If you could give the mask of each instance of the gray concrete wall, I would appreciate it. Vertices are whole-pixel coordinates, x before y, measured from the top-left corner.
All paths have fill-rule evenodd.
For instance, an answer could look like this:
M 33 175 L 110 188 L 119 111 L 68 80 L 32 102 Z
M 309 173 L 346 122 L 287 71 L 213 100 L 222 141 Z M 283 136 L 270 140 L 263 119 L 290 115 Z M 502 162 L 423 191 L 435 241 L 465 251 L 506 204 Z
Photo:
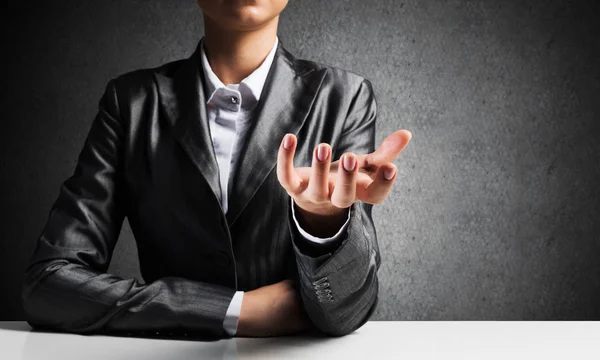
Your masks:
M 399 178 L 389 198 L 374 210 L 382 257 L 380 301 L 375 320 L 442 319 L 600 319 L 600 140 L 600 7 L 596 1 L 421 1 L 291 1 L 281 18 L 280 36 L 286 47 L 298 57 L 316 60 L 357 72 L 372 80 L 379 103 L 378 142 L 395 129 L 406 128 L 413 132 L 413 141 L 398 160 Z M 108 80 L 124 72 L 189 56 L 203 32 L 201 15 L 194 1 L 33 1 L 7 7 L 4 35 L 11 51 L 5 62 L 0 113 L 3 129 L 0 135 L 1 176 L 0 320 L 23 319 L 18 296 L 22 272 L 62 182 L 73 172 L 76 159 L 97 108 L 97 102 Z M 133 237 L 126 223 L 110 269 L 121 276 L 139 276 Z

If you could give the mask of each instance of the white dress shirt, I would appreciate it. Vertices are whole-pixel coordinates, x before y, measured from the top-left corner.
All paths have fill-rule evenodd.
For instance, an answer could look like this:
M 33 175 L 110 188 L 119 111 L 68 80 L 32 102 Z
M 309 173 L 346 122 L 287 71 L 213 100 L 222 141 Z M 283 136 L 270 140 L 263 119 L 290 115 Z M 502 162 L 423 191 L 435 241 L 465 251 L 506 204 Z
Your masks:
M 211 68 L 205 53 L 203 40 L 201 47 L 201 60 L 205 81 L 204 85 L 208 100 L 206 106 L 209 125 L 214 150 L 218 164 L 221 189 L 221 205 L 224 212 L 228 211 L 228 194 L 231 189 L 230 178 L 235 178 L 231 173 L 237 161 L 239 149 L 237 145 L 242 143 L 248 124 L 254 119 L 253 112 L 260 98 L 265 81 L 274 58 L 278 43 L 277 36 L 273 47 L 261 65 L 238 84 L 224 85 Z M 231 336 L 236 335 L 244 291 L 237 291 L 229 305 L 223 325 L 226 332 Z M 347 221 L 333 237 L 327 238 L 320 238 L 311 235 L 301 228 L 296 218 L 292 199 L 291 198 L 292 213 L 295 224 L 301 234 L 309 241 L 323 243 L 336 241 L 347 228 L 350 214 Z

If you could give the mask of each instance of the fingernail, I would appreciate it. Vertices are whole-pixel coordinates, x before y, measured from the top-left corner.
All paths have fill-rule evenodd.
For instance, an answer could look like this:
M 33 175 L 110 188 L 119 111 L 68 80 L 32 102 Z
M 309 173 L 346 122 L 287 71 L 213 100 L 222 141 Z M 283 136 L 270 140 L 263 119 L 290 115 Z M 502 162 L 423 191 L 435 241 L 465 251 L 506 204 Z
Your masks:
M 389 168 L 384 171 L 384 176 L 386 180 L 390 180 L 394 177 L 395 173 L 395 169 L 391 168 Z
M 345 155 L 343 161 L 343 166 L 345 170 L 350 172 L 354 170 L 356 163 L 355 158 L 352 156 Z
M 317 151 L 317 156 L 318 160 L 322 162 L 326 160 L 327 156 L 327 146 L 323 145 L 319 145 Z
M 289 150 L 292 146 L 292 137 L 290 135 L 286 135 L 284 138 L 284 142 L 283 145 L 285 149 Z

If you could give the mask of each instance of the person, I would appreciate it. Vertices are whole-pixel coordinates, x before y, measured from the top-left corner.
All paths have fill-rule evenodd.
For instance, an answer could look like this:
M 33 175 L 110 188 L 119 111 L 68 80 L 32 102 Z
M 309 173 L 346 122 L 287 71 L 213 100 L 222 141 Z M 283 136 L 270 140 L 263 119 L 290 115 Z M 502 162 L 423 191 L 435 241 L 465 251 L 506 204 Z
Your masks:
M 74 172 L 61 186 L 26 271 L 21 300 L 31 327 L 79 333 L 172 333 L 254 337 L 288 335 L 313 330 L 332 336 L 342 336 L 359 328 L 369 319 L 378 302 L 378 271 L 381 261 L 371 209 L 388 196 L 398 170 L 393 163 L 413 135 L 404 129 L 392 133 L 375 151 L 376 100 L 371 82 L 355 73 L 292 56 L 277 36 L 279 16 L 287 4 L 287 0 L 226 1 L 198 0 L 204 19 L 205 34 L 190 57 L 152 68 L 130 71 L 110 80 L 99 102 L 99 108 L 77 160 Z M 129 222 L 137 244 L 143 282 L 106 273 L 125 216 Z

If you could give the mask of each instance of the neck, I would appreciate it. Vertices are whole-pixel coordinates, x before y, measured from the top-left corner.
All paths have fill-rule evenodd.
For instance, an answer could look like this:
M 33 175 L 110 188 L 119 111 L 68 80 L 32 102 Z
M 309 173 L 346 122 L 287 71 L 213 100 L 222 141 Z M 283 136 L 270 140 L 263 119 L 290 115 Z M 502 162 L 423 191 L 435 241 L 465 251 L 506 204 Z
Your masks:
M 204 21 L 205 32 L 204 41 L 204 46 L 206 55 L 212 70 L 224 85 L 233 84 L 237 84 L 259 67 L 265 59 L 272 48 L 277 34 L 278 16 L 273 19 L 260 28 L 255 29 L 248 31 L 233 30 L 224 28 L 209 18 L 205 16 Z

